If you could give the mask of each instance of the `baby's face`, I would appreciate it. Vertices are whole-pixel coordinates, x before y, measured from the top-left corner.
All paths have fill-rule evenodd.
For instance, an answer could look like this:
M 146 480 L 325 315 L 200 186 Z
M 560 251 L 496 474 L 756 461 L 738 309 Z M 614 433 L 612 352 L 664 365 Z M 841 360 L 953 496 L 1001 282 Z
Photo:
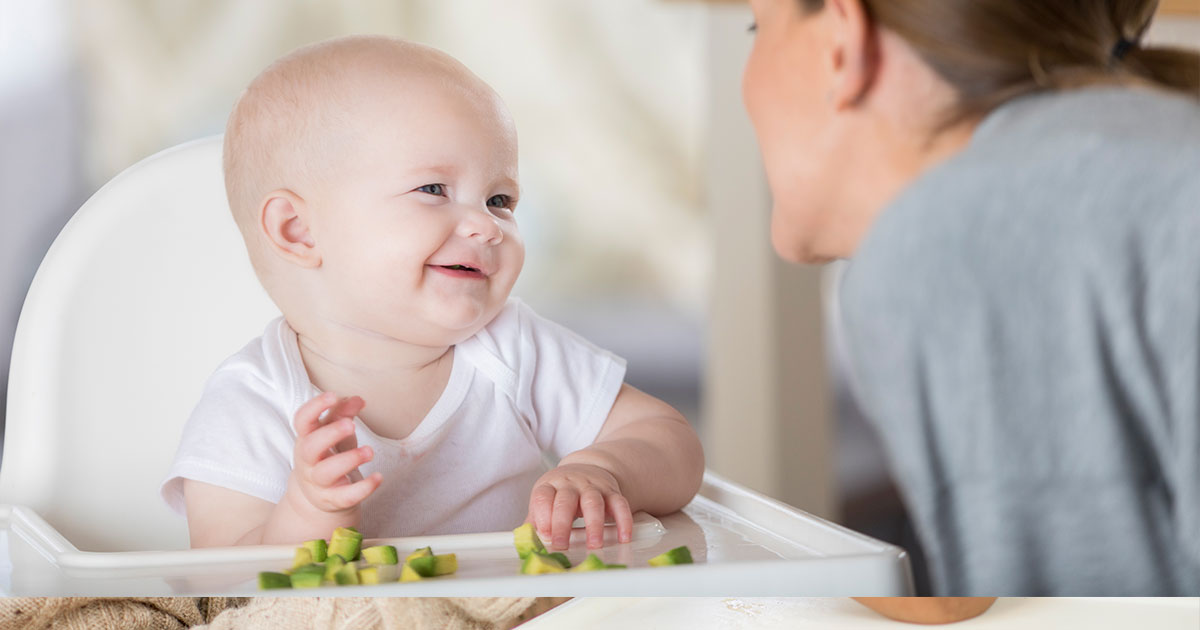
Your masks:
M 354 150 L 350 159 L 311 200 L 315 208 L 312 230 L 321 252 L 323 290 L 332 302 L 321 309 L 347 326 L 421 345 L 437 346 L 458 343 L 478 331 L 502 309 L 524 262 L 524 246 L 513 214 L 519 193 L 516 136 L 512 121 L 497 96 L 485 87 L 433 77 L 364 87 L 362 102 L 354 107 Z

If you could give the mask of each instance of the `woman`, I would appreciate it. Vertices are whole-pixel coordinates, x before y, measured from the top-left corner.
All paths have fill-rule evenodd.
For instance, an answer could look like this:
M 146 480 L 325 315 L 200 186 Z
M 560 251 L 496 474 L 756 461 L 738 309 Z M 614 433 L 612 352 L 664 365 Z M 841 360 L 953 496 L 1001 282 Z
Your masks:
M 1200 55 L 1144 48 L 1139 42 L 1157 5 L 1151 0 L 753 0 L 756 42 L 745 70 L 742 96 L 757 133 L 773 197 L 772 240 L 778 254 L 796 263 L 851 258 L 841 286 L 842 321 L 856 393 L 879 432 L 927 554 L 936 595 L 1198 595 L 1200 586 Z

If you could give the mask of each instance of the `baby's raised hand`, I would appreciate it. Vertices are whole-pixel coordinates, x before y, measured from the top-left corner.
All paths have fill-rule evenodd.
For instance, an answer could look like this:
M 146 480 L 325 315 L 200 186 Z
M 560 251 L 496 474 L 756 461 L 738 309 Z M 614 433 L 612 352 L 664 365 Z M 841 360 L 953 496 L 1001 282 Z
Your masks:
M 356 518 L 359 504 L 378 488 L 382 480 L 380 472 L 363 479 L 357 468 L 374 457 L 370 446 L 358 447 L 353 419 L 364 406 L 363 400 L 356 396 L 339 399 L 334 394 L 326 392 L 308 401 L 298 409 L 294 417 L 294 425 L 297 435 L 293 459 L 294 465 L 289 482 L 289 495 L 295 489 L 311 509 L 330 514 L 353 514 Z M 323 422 L 320 416 L 327 411 Z
M 632 535 L 632 515 L 628 501 L 621 493 L 617 480 L 608 470 L 592 464 L 560 464 L 542 476 L 535 485 L 531 495 L 527 520 L 533 523 L 541 538 L 549 541 L 548 546 L 555 549 L 568 548 L 573 522 L 579 515 L 584 518 L 588 548 L 602 547 L 606 518 L 611 518 L 617 526 L 618 542 L 630 542 Z

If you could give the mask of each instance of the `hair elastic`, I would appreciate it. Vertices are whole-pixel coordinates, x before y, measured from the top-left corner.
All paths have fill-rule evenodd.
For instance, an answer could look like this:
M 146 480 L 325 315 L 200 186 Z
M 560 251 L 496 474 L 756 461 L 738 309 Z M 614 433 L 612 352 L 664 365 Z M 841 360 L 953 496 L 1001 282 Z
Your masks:
M 1122 36 L 1114 45 L 1111 52 L 1111 56 L 1114 61 L 1120 61 L 1124 58 L 1128 51 L 1136 45 L 1136 42 L 1127 39 Z

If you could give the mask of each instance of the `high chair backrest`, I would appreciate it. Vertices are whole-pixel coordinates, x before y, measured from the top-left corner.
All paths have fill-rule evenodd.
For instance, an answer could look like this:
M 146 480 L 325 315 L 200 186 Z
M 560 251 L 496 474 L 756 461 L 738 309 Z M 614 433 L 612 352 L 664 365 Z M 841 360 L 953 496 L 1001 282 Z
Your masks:
M 89 199 L 62 230 L 40 265 L 20 314 L 11 360 L 3 456 L 0 460 L 0 503 L 28 505 L 79 548 L 90 552 L 187 548 L 186 522 L 164 506 L 158 488 L 171 462 L 184 424 L 208 376 L 222 360 L 259 334 L 278 311 L 256 279 L 224 194 L 220 136 L 187 143 L 151 156 L 121 173 Z

